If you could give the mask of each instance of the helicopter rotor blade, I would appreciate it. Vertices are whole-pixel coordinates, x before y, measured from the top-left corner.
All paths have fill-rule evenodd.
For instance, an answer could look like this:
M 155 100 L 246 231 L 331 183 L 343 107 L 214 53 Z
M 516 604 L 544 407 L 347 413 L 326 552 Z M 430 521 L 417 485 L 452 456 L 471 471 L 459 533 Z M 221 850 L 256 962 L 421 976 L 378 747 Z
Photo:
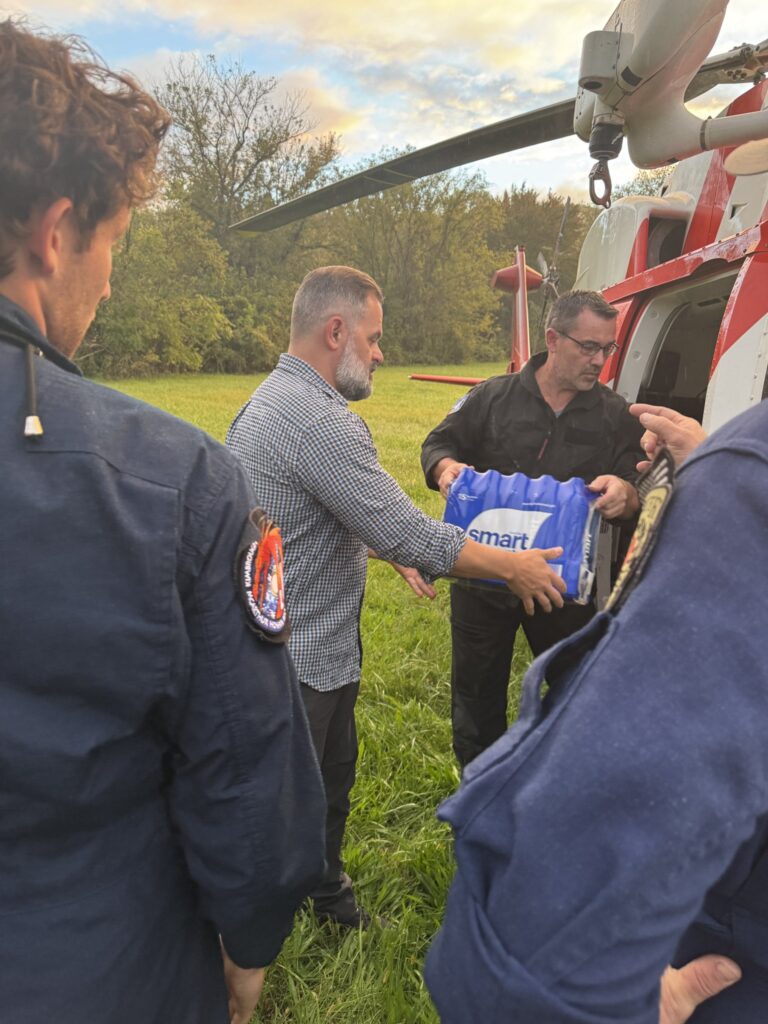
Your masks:
M 546 281 L 549 275 L 549 268 L 545 258 L 542 252 L 539 252 L 537 256 L 537 265 L 538 265 L 543 277 Z
M 686 103 L 720 84 L 742 84 L 753 80 L 768 67 L 768 38 L 756 45 L 744 44 L 724 53 L 711 55 L 703 64 L 688 86 L 684 96 Z
M 512 117 L 396 158 L 234 224 L 233 228 L 245 233 L 267 231 L 302 218 L 419 178 L 499 154 L 566 137 L 573 134 L 574 99 L 568 99 L 536 110 Z
M 240 221 L 230 227 L 247 234 L 267 231 L 366 196 L 439 172 L 497 155 L 573 135 L 575 99 L 571 98 L 476 129 L 422 149 L 418 149 Z M 756 45 L 746 45 L 707 58 L 689 85 L 685 98 L 689 100 L 724 82 L 747 82 L 768 67 L 768 39 Z

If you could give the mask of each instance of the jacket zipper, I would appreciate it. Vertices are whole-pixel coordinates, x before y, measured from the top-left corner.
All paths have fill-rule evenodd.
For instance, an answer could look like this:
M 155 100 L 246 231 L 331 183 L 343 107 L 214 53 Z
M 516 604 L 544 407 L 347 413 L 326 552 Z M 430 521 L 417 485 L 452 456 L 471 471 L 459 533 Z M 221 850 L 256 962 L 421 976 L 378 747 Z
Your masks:
M 544 438 L 541 446 L 536 458 L 536 464 L 540 463 L 546 451 L 551 437 L 552 431 L 552 426 Z

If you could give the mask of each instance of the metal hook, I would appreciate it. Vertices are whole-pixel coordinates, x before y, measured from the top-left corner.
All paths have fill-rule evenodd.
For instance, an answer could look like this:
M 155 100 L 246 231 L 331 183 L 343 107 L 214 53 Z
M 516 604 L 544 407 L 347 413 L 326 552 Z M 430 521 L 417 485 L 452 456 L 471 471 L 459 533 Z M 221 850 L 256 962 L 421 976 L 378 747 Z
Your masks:
M 608 163 L 605 159 L 600 159 L 593 167 L 589 175 L 589 190 L 590 198 L 593 204 L 601 206 L 607 209 L 611 206 L 612 185 Z M 596 186 L 597 182 L 601 182 L 605 186 L 602 195 L 598 194 Z

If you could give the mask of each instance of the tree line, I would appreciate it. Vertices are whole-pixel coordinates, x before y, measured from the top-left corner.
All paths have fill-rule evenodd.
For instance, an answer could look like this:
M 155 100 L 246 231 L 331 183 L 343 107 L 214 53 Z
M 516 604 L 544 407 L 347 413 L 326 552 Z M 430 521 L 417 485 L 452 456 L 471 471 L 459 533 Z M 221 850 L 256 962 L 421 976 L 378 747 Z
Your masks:
M 511 300 L 488 286 L 492 272 L 513 262 L 515 244 L 524 244 L 531 264 L 540 251 L 550 261 L 565 201 L 552 193 L 542 196 L 524 184 L 493 196 L 481 175 L 447 171 L 256 237 L 244 237 L 230 229 L 232 223 L 341 177 L 339 140 L 332 134 L 314 136 L 310 110 L 301 94 L 281 94 L 278 80 L 212 58 L 191 57 L 172 63 L 156 93 L 175 121 L 161 156 L 162 189 L 152 206 L 137 213 L 114 262 L 112 299 L 100 309 L 79 357 L 88 373 L 112 377 L 197 371 L 245 373 L 270 369 L 287 344 L 291 298 L 304 273 L 320 264 L 347 263 L 372 274 L 385 292 L 385 353 L 391 363 L 441 363 L 504 358 L 509 349 Z M 591 207 L 572 205 L 557 260 L 562 288 L 573 283 L 580 244 L 595 215 Z M 543 292 L 531 295 L 531 337 L 539 331 Z M 376 162 L 395 155 L 381 152 Z

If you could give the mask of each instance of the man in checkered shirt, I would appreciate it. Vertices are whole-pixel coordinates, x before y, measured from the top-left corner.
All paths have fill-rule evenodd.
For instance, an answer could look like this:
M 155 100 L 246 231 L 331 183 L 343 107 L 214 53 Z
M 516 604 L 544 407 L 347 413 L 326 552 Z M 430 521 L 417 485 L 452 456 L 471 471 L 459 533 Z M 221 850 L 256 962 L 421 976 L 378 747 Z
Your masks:
M 545 560 L 559 556 L 561 549 L 514 552 L 477 544 L 458 528 L 432 519 L 417 508 L 380 464 L 368 427 L 346 404 L 371 395 L 373 371 L 384 360 L 379 345 L 382 334 L 382 292 L 370 276 L 348 267 L 323 267 L 306 276 L 294 299 L 289 350 L 237 415 L 227 435 L 227 445 L 238 455 L 254 485 L 258 500 L 282 530 L 285 547 L 285 584 L 287 608 L 293 631 L 290 644 L 326 790 L 326 875 L 313 897 L 316 916 L 350 927 L 368 927 L 371 918 L 356 902 L 349 877 L 343 871 L 341 850 L 358 752 L 354 714 L 361 667 L 359 620 L 369 553 L 392 562 L 418 595 L 435 596 L 426 579 L 444 575 L 503 579 L 532 614 L 535 600 L 546 610 L 561 606 L 564 585 Z

